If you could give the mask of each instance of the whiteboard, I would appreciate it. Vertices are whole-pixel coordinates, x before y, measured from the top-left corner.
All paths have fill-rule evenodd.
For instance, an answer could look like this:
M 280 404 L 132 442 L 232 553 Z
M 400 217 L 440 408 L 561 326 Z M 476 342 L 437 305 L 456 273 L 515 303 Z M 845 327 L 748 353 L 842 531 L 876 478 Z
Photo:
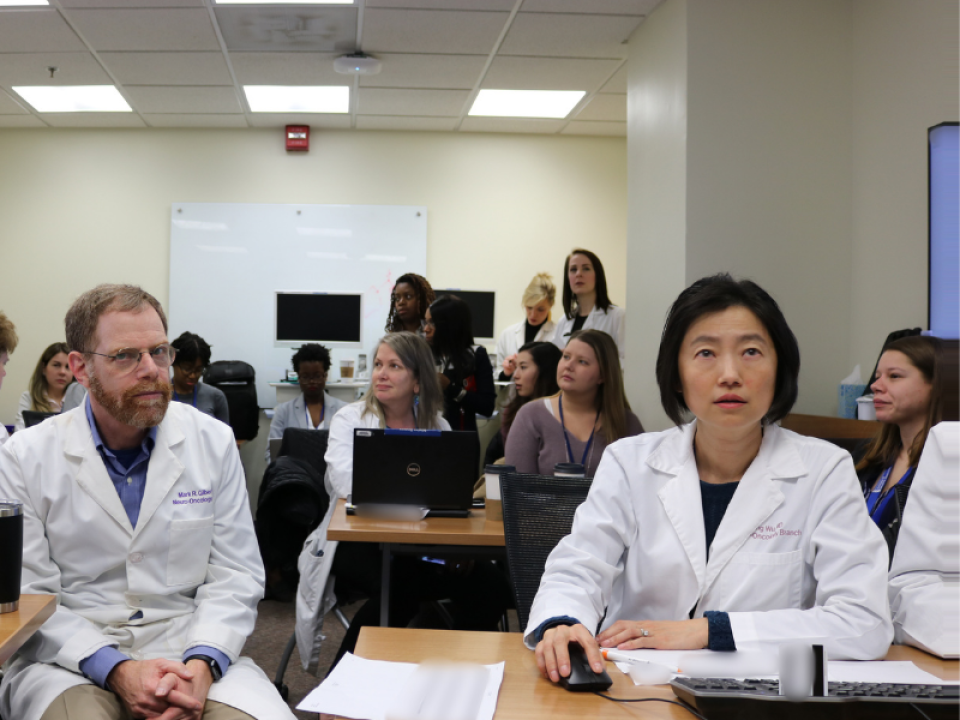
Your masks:
M 363 293 L 363 344 L 371 366 L 371 350 L 383 334 L 390 303 L 390 296 L 396 277 L 408 272 L 426 275 L 427 208 L 406 206 L 244 204 L 232 203 L 174 203 L 171 209 L 170 284 L 168 311 L 170 340 L 187 330 L 201 335 L 212 347 L 212 360 L 244 360 L 256 368 L 258 402 L 262 408 L 276 405 L 275 390 L 268 385 L 284 378 L 295 350 L 274 346 L 275 291 Z M 356 359 L 361 350 L 332 348 L 331 380 L 339 377 L 339 359 Z

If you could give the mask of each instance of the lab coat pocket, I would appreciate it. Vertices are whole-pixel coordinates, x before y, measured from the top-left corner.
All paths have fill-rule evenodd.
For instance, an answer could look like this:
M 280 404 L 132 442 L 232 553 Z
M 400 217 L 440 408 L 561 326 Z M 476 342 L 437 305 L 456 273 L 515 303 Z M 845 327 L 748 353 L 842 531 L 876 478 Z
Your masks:
M 800 607 L 802 580 L 802 550 L 781 553 L 743 552 L 735 554 L 722 575 L 722 581 L 724 609 L 737 612 L 758 611 Z
M 200 518 L 173 520 L 171 526 L 167 573 L 167 585 L 174 586 L 202 583 L 205 577 L 208 564 L 215 520 L 214 516 Z

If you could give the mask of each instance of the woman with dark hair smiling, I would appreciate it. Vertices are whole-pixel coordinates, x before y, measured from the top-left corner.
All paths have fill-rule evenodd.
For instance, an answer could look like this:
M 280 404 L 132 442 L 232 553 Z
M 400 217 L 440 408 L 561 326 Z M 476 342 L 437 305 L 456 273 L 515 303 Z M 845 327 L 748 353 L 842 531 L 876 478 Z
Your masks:
M 877 418 L 883 424 L 879 434 L 855 455 L 856 466 L 871 517 L 887 536 L 892 558 L 899 524 L 890 525 L 896 518 L 893 489 L 910 487 L 930 429 L 941 420 L 943 397 L 943 343 L 936 337 L 910 336 L 893 341 L 884 348 L 877 367 L 876 376 L 871 386 Z
M 623 361 L 625 346 L 625 316 L 623 308 L 614 305 L 609 299 L 604 268 L 598 256 L 589 250 L 577 248 L 572 251 L 565 261 L 562 301 L 565 315 L 557 325 L 553 340 L 554 344 L 563 349 L 573 334 L 582 329 L 593 329 L 605 332 L 613 338 L 618 348 L 619 356 Z
M 797 397 L 800 360 L 797 342 L 776 302 L 757 284 L 721 275 L 702 279 L 682 292 L 669 311 L 655 368 L 663 406 L 678 428 L 625 439 L 607 448 L 587 498 L 576 514 L 571 534 L 561 541 L 548 559 L 524 636 L 543 674 L 555 682 L 570 673 L 569 642 L 581 645 L 595 671 L 603 668 L 600 648 L 698 649 L 733 650 L 745 642 L 822 642 L 831 660 L 883 658 L 894 635 L 887 602 L 887 555 L 884 541 L 866 511 L 849 454 L 832 444 L 783 430 L 775 423 L 789 412 Z
M 430 305 L 426 313 L 425 338 L 430 345 L 437 365 L 438 378 L 444 397 L 444 416 L 453 430 L 477 431 L 476 414 L 488 417 L 493 414 L 496 400 L 492 367 L 486 349 L 474 343 L 471 312 L 468 305 L 456 295 L 442 295 Z

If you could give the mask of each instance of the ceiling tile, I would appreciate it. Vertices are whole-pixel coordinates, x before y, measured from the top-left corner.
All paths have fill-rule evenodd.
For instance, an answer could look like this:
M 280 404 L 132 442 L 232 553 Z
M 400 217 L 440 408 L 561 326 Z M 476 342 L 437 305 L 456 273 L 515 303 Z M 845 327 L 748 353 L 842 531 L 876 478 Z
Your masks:
M 459 116 L 470 92 L 463 90 L 398 89 L 386 88 L 360 88 L 358 100 L 358 114 L 371 115 L 445 116 L 452 117 Z
M 244 6 L 219 6 L 214 9 L 227 48 L 231 51 L 347 53 L 356 50 L 357 12 L 356 7 L 278 6 Z
M 0 114 L 14 114 L 21 115 L 30 114 L 25 101 L 21 99 L 15 99 L 12 93 L 9 96 L 0 89 Z
M 5 10 L 0 10 L 0 50 L 5 53 L 29 52 L 34 53 L 49 51 L 53 52 L 84 51 L 85 47 L 80 39 L 55 10 Z
M 458 118 L 453 118 L 390 116 L 367 116 L 359 115 L 356 119 L 356 128 L 363 130 L 392 130 L 415 131 L 452 131 L 458 122 Z
M 314 114 L 310 113 L 288 114 L 254 113 L 250 115 L 250 123 L 255 127 L 273 127 L 282 128 L 286 125 L 290 124 L 310 126 L 312 130 L 317 129 L 349 129 L 351 124 L 349 114 Z M 278 143 L 283 147 L 283 137 L 278 134 Z
M 0 115 L 0 128 L 38 127 L 47 127 L 38 117 L 33 115 Z
M 626 112 L 627 96 L 623 94 L 598 94 L 593 97 L 586 106 L 576 116 L 576 120 L 619 121 L 626 122 Z
M 588 4 L 580 0 L 524 0 L 520 12 L 551 13 L 571 13 L 582 14 L 588 11 L 590 14 L 637 15 L 648 15 L 663 0 L 590 0 Z
M 151 127 L 207 127 L 244 128 L 249 127 L 243 114 L 144 114 L 143 118 Z
M 376 56 L 382 61 L 382 71 L 378 75 L 360 76 L 360 87 L 392 87 L 454 89 L 472 89 L 482 71 L 487 55 L 434 55 L 381 53 Z
M 497 56 L 492 63 L 482 84 L 482 88 L 544 90 L 583 90 L 589 92 L 595 91 L 617 66 L 620 60 L 609 60 Z
M 478 54 L 489 55 L 509 15 L 504 12 L 443 11 L 435 10 L 399 10 L 370 8 L 365 11 L 363 33 L 363 50 L 371 53 L 415 51 L 421 53 Z
M 493 132 L 516 133 L 545 133 L 549 134 L 556 133 L 563 125 L 564 121 L 558 120 L 511 118 L 466 117 L 460 127 L 460 130 L 466 132 Z
M 155 86 L 125 86 L 125 91 L 135 109 L 140 113 L 219 114 L 241 113 L 242 109 L 233 87 L 197 87 L 183 86 L 177 87 Z
M 626 58 L 629 50 L 626 41 L 642 18 L 627 18 L 620 16 L 520 13 L 516 17 L 502 44 L 499 52 L 503 55 L 524 55 L 564 57 Z
M 516 0 L 366 0 L 365 8 L 431 9 L 450 10 L 511 11 L 516 3 Z
M 68 15 L 79 31 L 96 51 L 124 51 L 219 50 L 220 46 L 207 11 L 203 9 L 182 8 L 156 9 L 83 9 L 70 11 Z
M 334 53 L 296 53 L 262 52 L 260 53 L 231 53 L 230 58 L 239 83 L 243 85 L 319 85 L 352 86 L 353 77 L 336 73 L 333 67 L 333 62 L 338 55 Z
M 204 7 L 204 0 L 59 0 L 59 4 L 65 8 L 122 8 L 145 7 L 160 8 L 183 7 Z
M 53 127 L 79 127 L 102 128 L 145 127 L 144 123 L 136 113 L 48 113 L 40 116 Z
M 625 63 L 607 82 L 600 91 L 606 93 L 614 93 L 627 94 L 627 64 Z
M 10 86 L 15 85 L 94 85 L 113 84 L 113 81 L 96 60 L 92 54 L 84 52 L 75 53 L 34 53 L 0 54 L 0 85 Z M 48 70 L 50 66 L 58 68 L 52 79 Z
M 561 134 L 580 135 L 619 136 L 626 137 L 626 122 L 575 121 L 571 121 Z
M 232 85 L 232 80 L 226 63 L 221 52 L 104 52 L 98 54 L 101 60 L 122 85 Z

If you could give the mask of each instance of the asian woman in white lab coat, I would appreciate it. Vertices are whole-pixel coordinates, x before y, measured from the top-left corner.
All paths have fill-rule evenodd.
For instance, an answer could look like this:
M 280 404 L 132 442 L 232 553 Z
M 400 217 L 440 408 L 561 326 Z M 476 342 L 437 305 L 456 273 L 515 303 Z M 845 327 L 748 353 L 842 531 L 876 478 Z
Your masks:
M 625 350 L 625 314 L 623 308 L 614 305 L 608 296 L 605 272 L 599 257 L 589 250 L 577 248 L 566 258 L 564 269 L 564 282 L 562 298 L 564 316 L 559 320 L 553 339 L 554 344 L 563 350 L 573 333 L 583 329 L 593 329 L 605 332 L 613 338 L 617 345 L 622 364 Z
M 872 659 L 884 656 L 893 635 L 886 593 L 886 549 L 879 531 L 867 515 L 849 454 L 836 446 L 784 430 L 775 424 L 790 411 L 798 395 L 799 353 L 797 342 L 775 301 L 757 284 L 720 275 L 700 280 L 682 292 L 669 312 L 657 361 L 657 377 L 663 406 L 678 428 L 626 438 L 610 446 L 603 456 L 587 500 L 577 511 L 572 531 L 549 556 L 525 634 L 525 643 L 536 650 L 538 666 L 554 683 L 569 673 L 568 642 L 580 643 L 595 669 L 603 668 L 599 648 L 701 649 L 731 650 L 753 642 L 805 641 L 825 644 L 830 658 Z

